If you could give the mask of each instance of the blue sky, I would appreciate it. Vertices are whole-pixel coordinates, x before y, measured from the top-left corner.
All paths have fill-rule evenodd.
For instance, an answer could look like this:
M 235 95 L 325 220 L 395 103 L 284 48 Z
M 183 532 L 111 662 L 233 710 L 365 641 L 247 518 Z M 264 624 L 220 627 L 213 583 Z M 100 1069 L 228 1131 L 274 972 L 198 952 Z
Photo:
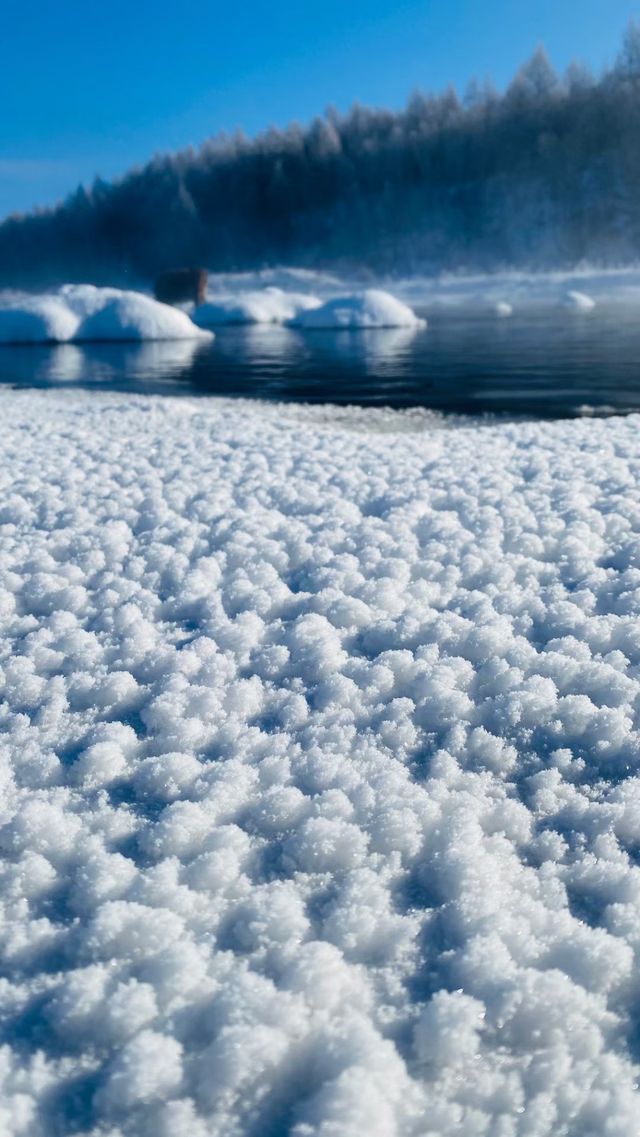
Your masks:
M 61 0 L 3 0 L 0 104 L 4 110 L 0 141 L 0 215 L 54 201 L 96 174 L 109 178 L 160 151 L 197 143 L 221 129 L 241 127 L 251 134 L 268 125 L 307 120 L 330 104 L 346 110 L 354 100 L 397 108 L 415 88 L 439 90 L 452 81 L 462 91 L 470 78 L 490 76 L 500 88 L 541 41 L 559 69 L 578 57 L 597 70 L 614 60 L 622 34 L 631 17 L 640 17 L 640 4 L 619 0 L 328 0 L 248 0 L 232 5 L 202 0 Z

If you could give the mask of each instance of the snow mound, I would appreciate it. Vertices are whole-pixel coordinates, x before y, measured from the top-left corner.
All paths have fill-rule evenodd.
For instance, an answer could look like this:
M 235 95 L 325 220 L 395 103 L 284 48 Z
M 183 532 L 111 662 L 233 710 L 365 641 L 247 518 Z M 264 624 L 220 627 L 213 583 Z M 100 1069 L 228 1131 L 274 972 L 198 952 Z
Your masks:
M 333 298 L 322 305 L 300 313 L 290 321 L 291 326 L 313 329 L 383 328 L 406 327 L 418 328 L 426 326 L 426 321 L 417 317 L 413 310 L 388 292 L 376 289 L 368 289 L 363 291 Z
M 592 297 L 580 291 L 572 290 L 567 293 L 565 300 L 565 305 L 576 310 L 585 312 L 593 310 L 596 305 Z
M 83 319 L 93 314 L 102 308 L 109 302 L 123 295 L 122 290 L 111 287 L 101 287 L 90 284 L 67 284 L 60 287 L 57 294 L 78 317 Z M 135 293 L 124 293 L 130 295 Z
M 196 308 L 192 318 L 198 326 L 205 328 L 228 324 L 266 324 L 277 323 L 281 324 L 293 319 L 300 313 L 321 306 L 321 301 L 313 295 L 285 291 L 273 285 L 263 289 L 225 297 L 210 296 L 206 302 Z
M 11 293 L 0 294 L 0 344 L 85 342 L 114 340 L 125 341 L 211 339 L 212 333 L 198 328 L 185 312 L 161 303 L 142 293 L 111 288 L 101 288 L 88 284 L 62 286 L 57 293 L 34 296 Z
M 64 302 L 52 296 L 39 296 L 14 299 L 0 303 L 0 344 L 30 344 L 64 342 L 73 337 L 78 325 L 78 318 Z
M 196 338 L 212 338 L 212 333 L 198 328 L 186 313 L 176 308 L 159 302 L 141 293 L 129 292 L 116 292 L 94 308 L 80 324 L 74 337 L 77 342 L 167 340 L 176 340 Z
M 511 316 L 513 313 L 513 306 L 507 302 L 503 301 L 500 301 L 496 303 L 494 310 L 497 317 L 505 318 Z
M 0 1130 L 4 1137 L 156 1137 L 364 1137 L 559 1137 L 630 1137 L 638 1132 L 638 952 L 640 948 L 640 603 L 638 585 L 640 418 L 454 425 L 433 415 L 220 401 L 0 389 L 4 444 L 0 456 L 0 674 L 2 705 L 0 760 L 0 1031 Z

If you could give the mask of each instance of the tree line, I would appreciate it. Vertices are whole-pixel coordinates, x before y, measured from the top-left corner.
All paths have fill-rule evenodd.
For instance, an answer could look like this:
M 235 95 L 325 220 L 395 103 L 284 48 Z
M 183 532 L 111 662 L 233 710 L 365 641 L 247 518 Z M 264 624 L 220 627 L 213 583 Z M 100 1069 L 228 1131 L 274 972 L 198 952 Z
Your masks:
M 487 271 L 510 266 L 541 269 L 589 262 L 610 265 L 629 264 L 640 257 L 640 27 L 630 25 L 614 66 L 597 78 L 577 63 L 559 77 L 540 47 L 500 95 L 490 83 L 471 83 L 462 99 L 452 87 L 439 95 L 415 93 L 399 113 L 356 105 L 344 115 L 331 109 L 308 125 L 267 130 L 251 140 L 240 132 L 215 137 L 199 148 L 159 156 L 110 183 L 97 178 L 54 207 L 10 217 L 0 225 L 0 286 L 44 287 L 75 279 L 102 283 L 145 282 L 165 268 L 198 263 L 220 272 L 285 263 L 318 267 L 357 266 L 373 271 Z

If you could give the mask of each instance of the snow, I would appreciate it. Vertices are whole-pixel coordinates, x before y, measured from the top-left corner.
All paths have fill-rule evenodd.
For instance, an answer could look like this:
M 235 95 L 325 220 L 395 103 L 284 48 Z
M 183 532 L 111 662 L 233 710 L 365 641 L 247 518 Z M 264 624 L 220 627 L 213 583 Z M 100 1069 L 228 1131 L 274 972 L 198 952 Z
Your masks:
M 269 286 L 260 290 L 241 292 L 231 296 L 221 297 L 210 295 L 207 301 L 196 308 L 193 314 L 193 320 L 200 327 L 213 327 L 226 324 L 281 324 L 293 319 L 300 313 L 321 305 L 321 301 L 313 295 L 298 292 L 286 291 L 274 286 Z
M 425 326 L 425 321 L 418 318 L 410 308 L 388 292 L 377 289 L 366 289 L 361 292 L 335 297 L 319 307 L 315 307 L 298 313 L 290 322 L 291 326 L 312 329 L 390 328 L 417 328 Z
M 0 344 L 18 344 L 62 342 L 73 337 L 78 325 L 77 318 L 62 301 L 53 296 L 25 297 L 9 296 L 4 303 L 0 302 Z
M 92 284 L 67 284 L 60 287 L 57 294 L 63 301 L 80 319 L 84 319 L 98 311 L 107 303 L 123 295 L 130 295 L 131 293 L 122 294 L 122 290 L 114 288 L 99 287 Z
M 163 304 L 141 293 L 124 292 L 108 299 L 81 322 L 75 336 L 76 342 L 108 341 L 180 340 L 199 337 L 211 339 L 211 333 L 197 328 L 186 313 L 169 305 Z
M 590 311 L 594 309 L 596 305 L 592 297 L 582 292 L 575 290 L 570 290 L 567 294 L 566 300 L 567 306 L 571 307 L 578 311 Z
M 443 310 L 469 312 L 480 311 L 502 303 L 508 304 L 521 316 L 536 311 L 547 314 L 571 307 L 581 306 L 580 299 L 575 300 L 574 295 L 586 297 L 587 302 L 583 310 L 590 310 L 595 306 L 621 316 L 627 311 L 637 313 L 640 302 L 640 268 L 602 270 L 588 265 L 579 270 L 548 272 L 503 271 L 483 275 L 447 274 L 428 276 L 418 273 L 388 282 L 389 289 L 406 303 L 419 306 L 424 311 Z
M 535 273 L 509 272 L 473 276 L 457 275 L 424 276 L 419 274 L 378 281 L 373 288 L 370 280 L 292 267 L 279 267 L 250 273 L 210 274 L 207 301 L 192 312 L 162 305 L 143 293 L 86 284 L 68 284 L 49 295 L 33 296 L 11 292 L 0 293 L 0 342 L 58 342 L 118 339 L 153 342 L 205 338 L 205 330 L 228 324 L 267 325 L 270 335 L 276 327 L 349 329 L 366 327 L 415 332 L 426 325 L 422 316 L 437 312 L 470 314 L 491 312 L 502 319 L 515 313 L 525 320 L 533 313 L 547 316 L 567 308 L 587 312 L 596 306 L 621 321 L 635 317 L 640 307 L 640 269 L 599 271 L 587 268 L 575 272 Z
M 277 266 L 252 271 L 225 273 L 210 270 L 208 274 L 208 297 L 231 296 L 272 288 L 284 291 L 324 296 L 334 294 L 344 288 L 344 278 L 325 271 L 289 266 Z
M 64 285 L 56 294 L 35 296 L 13 293 L 0 294 L 0 343 L 84 342 L 117 340 L 122 341 L 171 341 L 212 338 L 212 333 L 198 328 L 185 312 L 161 303 L 142 293 L 85 285 Z
M 7 389 L 0 393 L 4 440 L 0 465 L 2 748 L 0 752 L 1 940 L 0 1130 L 9 1137 L 235 1137 L 287 1133 L 294 1137 L 559 1137 L 628 1137 L 638 1130 L 637 976 L 640 947 L 640 833 L 639 418 L 472 423 L 418 411 L 365 410 Z
M 404 303 L 429 316 L 430 312 L 488 313 L 506 304 L 524 318 L 534 311 L 548 314 L 566 309 L 568 293 L 580 292 L 600 307 L 622 316 L 627 310 L 636 314 L 640 305 L 640 268 L 605 270 L 586 265 L 571 271 L 539 272 L 508 271 L 471 275 L 462 273 L 430 275 L 414 270 L 410 274 L 379 278 L 374 282 L 362 274 L 352 273 L 339 276 L 314 270 L 282 266 L 253 273 L 209 274 L 209 298 L 216 303 L 222 298 L 231 305 L 248 293 L 272 287 L 287 293 L 303 293 L 327 301 L 372 287 L 385 290 Z

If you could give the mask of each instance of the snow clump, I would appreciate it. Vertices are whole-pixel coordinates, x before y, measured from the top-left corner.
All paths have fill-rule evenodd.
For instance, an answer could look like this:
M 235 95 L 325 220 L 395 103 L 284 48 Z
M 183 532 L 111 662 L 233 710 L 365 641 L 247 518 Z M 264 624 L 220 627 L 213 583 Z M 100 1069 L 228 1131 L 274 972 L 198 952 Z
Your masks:
M 212 333 L 197 328 L 187 314 L 179 309 L 159 302 L 141 293 L 121 292 L 114 296 L 107 298 L 105 303 L 98 307 L 81 322 L 74 337 L 77 342 L 110 341 L 175 340 L 197 338 L 212 338 Z
M 387 292 L 375 289 L 368 289 L 363 291 L 333 298 L 320 306 L 301 312 L 290 321 L 291 326 L 313 329 L 391 328 L 396 327 L 419 328 L 426 326 L 426 321 L 417 317 L 411 308 Z

